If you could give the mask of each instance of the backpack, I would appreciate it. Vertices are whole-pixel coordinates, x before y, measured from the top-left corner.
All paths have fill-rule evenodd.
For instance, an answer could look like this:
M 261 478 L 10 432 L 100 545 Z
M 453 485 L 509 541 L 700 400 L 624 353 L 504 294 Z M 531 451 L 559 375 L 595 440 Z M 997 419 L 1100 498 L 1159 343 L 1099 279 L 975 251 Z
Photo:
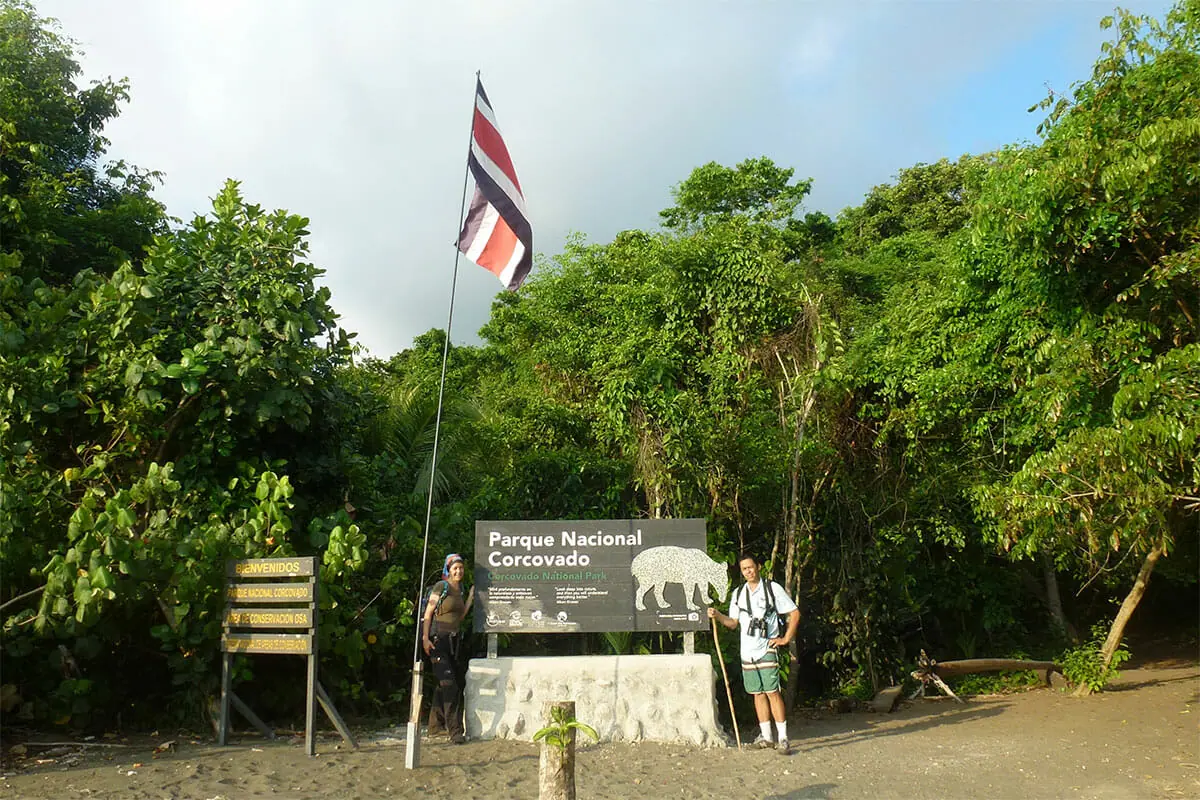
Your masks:
M 421 594 L 420 603 L 417 607 L 415 612 L 418 622 L 417 646 L 418 656 L 427 669 L 432 668 L 429 654 L 425 652 L 424 647 L 420 645 L 421 637 L 424 627 L 424 614 L 430 600 L 441 586 L 441 593 L 436 602 L 434 609 L 434 617 L 440 612 L 440 608 L 448 593 L 448 585 L 444 580 L 439 580 L 427 588 Z
M 443 580 L 438 580 L 430 587 L 422 593 L 420 605 L 417 608 L 417 618 L 423 621 L 425 612 L 429 602 L 433 595 L 440 589 L 441 593 L 438 597 L 434 609 L 434 618 L 440 613 L 441 607 L 449 592 L 449 586 L 447 582 Z

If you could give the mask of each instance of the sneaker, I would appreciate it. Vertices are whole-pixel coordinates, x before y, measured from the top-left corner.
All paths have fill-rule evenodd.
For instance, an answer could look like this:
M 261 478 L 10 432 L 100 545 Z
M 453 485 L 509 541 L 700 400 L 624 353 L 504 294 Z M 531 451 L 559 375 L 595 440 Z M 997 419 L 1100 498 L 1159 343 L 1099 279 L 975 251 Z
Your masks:
M 791 755 L 791 751 L 790 744 L 788 739 L 781 739 L 776 746 L 777 753 L 784 756 Z
M 760 734 L 757 740 L 754 742 L 752 746 L 760 749 L 771 749 L 774 745 L 770 739 L 764 737 Z

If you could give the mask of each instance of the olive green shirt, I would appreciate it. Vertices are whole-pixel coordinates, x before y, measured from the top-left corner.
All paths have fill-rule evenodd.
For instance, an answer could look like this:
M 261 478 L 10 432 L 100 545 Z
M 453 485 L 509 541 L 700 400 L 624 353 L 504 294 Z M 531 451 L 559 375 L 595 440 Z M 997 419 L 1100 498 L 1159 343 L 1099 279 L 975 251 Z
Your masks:
M 430 602 L 434 603 L 437 609 L 433 618 L 430 635 L 454 633 L 458 632 L 468 609 L 468 603 L 461 589 L 456 589 L 447 581 L 439 581 L 431 591 Z

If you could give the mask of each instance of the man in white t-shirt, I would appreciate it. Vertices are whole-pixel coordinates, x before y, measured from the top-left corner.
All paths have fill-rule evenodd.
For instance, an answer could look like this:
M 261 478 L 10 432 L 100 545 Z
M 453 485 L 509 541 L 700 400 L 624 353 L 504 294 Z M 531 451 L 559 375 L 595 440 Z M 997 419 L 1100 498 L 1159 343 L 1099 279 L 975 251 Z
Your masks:
M 777 734 L 776 750 L 784 756 L 791 752 L 787 735 L 785 706 L 780 691 L 777 648 L 786 648 L 795 637 L 800 618 L 797 606 L 780 585 L 769 580 L 760 580 L 759 565 L 754 556 L 744 555 L 739 559 L 739 568 L 747 583 L 733 592 L 728 616 L 713 607 L 708 608 L 708 615 L 730 629 L 740 626 L 740 646 L 743 680 L 746 691 L 753 696 L 761 733 L 755 745 L 766 749 L 772 746 L 771 722 L 773 717 Z M 781 634 L 781 617 L 787 617 L 787 631 Z

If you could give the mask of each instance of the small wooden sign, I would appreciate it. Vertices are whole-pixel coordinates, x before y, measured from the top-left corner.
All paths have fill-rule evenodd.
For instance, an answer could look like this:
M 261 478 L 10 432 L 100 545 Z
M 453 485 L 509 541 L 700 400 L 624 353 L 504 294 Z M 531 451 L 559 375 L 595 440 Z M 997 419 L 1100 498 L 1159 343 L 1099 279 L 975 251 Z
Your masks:
M 222 637 L 222 651 L 229 653 L 254 653 L 311 655 L 313 647 L 313 636 L 309 634 L 227 634 Z
M 227 577 L 244 578 L 308 577 L 314 575 L 315 563 L 314 557 L 293 557 L 289 558 L 244 559 L 227 562 Z
M 316 633 L 318 615 L 318 560 L 314 557 L 293 557 L 232 560 L 226 563 L 226 607 L 223 615 L 221 704 L 218 743 L 225 746 L 230 728 L 229 710 L 231 705 L 238 710 L 269 739 L 275 735 L 235 694 L 232 687 L 234 654 L 277 654 L 306 656 L 307 662 L 305 749 L 308 755 L 315 755 L 316 738 L 315 721 L 318 704 L 334 724 L 346 743 L 353 747 L 358 747 L 317 678 L 318 644 Z M 305 633 L 259 633 L 259 629 L 303 628 Z M 307 578 L 302 581 L 288 581 L 287 578 Z
M 226 600 L 231 603 L 269 603 L 282 604 L 311 603 L 314 598 L 313 583 L 235 583 L 227 585 Z
M 313 628 L 313 613 L 311 609 L 233 608 L 226 608 L 224 624 L 229 627 L 260 629 L 265 628 Z

